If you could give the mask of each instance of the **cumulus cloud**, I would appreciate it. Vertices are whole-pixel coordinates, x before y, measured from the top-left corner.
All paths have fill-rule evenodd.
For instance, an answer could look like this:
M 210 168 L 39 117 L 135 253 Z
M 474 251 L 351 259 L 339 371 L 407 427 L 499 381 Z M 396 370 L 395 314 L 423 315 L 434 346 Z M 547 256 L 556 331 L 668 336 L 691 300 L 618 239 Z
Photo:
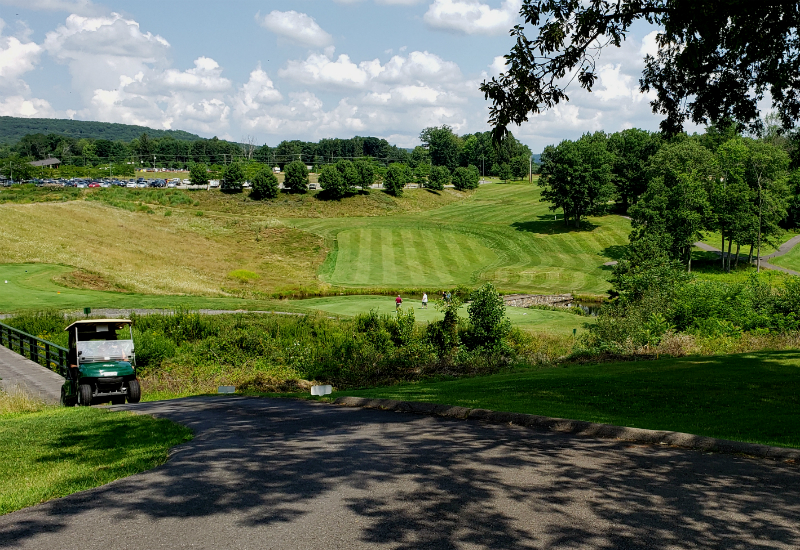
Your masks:
M 333 37 L 321 28 L 311 16 L 292 10 L 284 12 L 275 10 L 264 16 L 256 15 L 256 19 L 260 25 L 281 37 L 300 44 L 313 47 L 323 47 L 333 43 Z
M 285 68 L 279 70 L 279 76 L 309 85 L 337 86 L 371 91 L 382 84 L 404 83 L 408 84 L 421 82 L 430 83 L 454 82 L 462 80 L 462 74 L 457 64 L 442 59 L 437 55 L 427 52 L 414 51 L 405 56 L 395 55 L 383 66 L 378 59 L 354 63 L 348 55 L 342 54 L 335 61 L 330 54 L 311 54 L 304 60 L 289 60 Z
M 0 99 L 0 116 L 28 117 L 45 118 L 55 117 L 55 111 L 50 104 L 46 100 L 35 98 L 29 99 L 21 95 L 16 95 Z
M 16 7 L 40 11 L 60 11 L 84 15 L 95 15 L 107 11 L 102 7 L 95 4 L 88 0 L 0 0 L 0 6 Z
M 518 20 L 521 6 L 521 0 L 504 0 L 498 10 L 478 0 L 434 0 L 424 16 L 424 21 L 432 28 L 440 29 L 472 35 L 478 34 L 489 35 L 498 35 L 507 34 Z
M 1 36 L 6 23 L 0 18 L 0 94 L 5 97 L 0 98 L 0 115 L 6 116 L 43 117 L 52 116 L 54 110 L 46 100 L 30 97 L 30 88 L 22 77 L 25 73 L 34 70 L 42 52 L 42 48 L 34 42 L 14 36 Z

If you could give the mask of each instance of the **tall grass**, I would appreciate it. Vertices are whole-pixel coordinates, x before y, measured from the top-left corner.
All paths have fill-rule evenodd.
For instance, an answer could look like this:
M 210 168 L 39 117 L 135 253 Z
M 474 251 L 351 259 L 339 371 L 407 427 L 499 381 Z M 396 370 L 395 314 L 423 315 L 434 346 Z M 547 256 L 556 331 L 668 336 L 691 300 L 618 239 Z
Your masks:
M 16 385 L 5 389 L 0 389 L 0 415 L 35 412 L 41 411 L 51 407 L 49 405 L 20 386 Z

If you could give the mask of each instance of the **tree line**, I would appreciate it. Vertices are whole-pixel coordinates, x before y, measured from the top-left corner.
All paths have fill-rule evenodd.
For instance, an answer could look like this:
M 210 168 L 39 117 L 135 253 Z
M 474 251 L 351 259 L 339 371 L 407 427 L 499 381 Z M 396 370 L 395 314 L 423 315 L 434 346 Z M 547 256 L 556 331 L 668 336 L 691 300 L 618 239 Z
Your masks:
M 786 136 L 780 134 L 777 126 L 768 124 L 766 133 L 760 138 L 743 136 L 736 124 L 709 127 L 704 134 L 681 134 L 665 140 L 662 135 L 633 128 L 612 134 L 588 133 L 575 141 L 567 140 L 543 150 L 540 183 L 543 198 L 552 204 L 551 210 L 563 210 L 565 224 L 579 228 L 582 217 L 613 212 L 630 216 L 632 227 L 628 256 L 637 259 L 661 257 L 680 262 L 690 271 L 693 244 L 709 233 L 719 233 L 723 269 L 729 270 L 738 263 L 740 252 L 745 248 L 750 262 L 765 241 L 774 245 L 785 229 L 797 227 L 800 222 L 800 139 L 798 134 Z

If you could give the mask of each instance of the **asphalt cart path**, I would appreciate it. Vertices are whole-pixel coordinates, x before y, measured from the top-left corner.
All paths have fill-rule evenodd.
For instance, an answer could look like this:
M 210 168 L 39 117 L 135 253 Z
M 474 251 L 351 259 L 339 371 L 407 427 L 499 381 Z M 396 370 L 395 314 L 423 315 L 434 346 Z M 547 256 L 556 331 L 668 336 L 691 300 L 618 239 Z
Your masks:
M 288 400 L 233 397 L 204 397 L 115 407 L 169 418 L 195 429 L 195 439 L 175 449 L 169 461 L 162 467 L 97 488 L 0 517 L 0 548 L 53 549 L 319 549 L 437 549 L 646 548 L 651 549 L 730 548 L 797 549 L 800 545 L 800 469 L 797 465 L 732 456 L 534 431 L 526 428 Z
M 52 371 L 12 351 L 4 346 L 0 346 L 0 385 L 5 391 L 9 391 L 16 386 L 22 390 L 49 403 L 60 402 L 60 389 L 64 382 L 64 378 Z

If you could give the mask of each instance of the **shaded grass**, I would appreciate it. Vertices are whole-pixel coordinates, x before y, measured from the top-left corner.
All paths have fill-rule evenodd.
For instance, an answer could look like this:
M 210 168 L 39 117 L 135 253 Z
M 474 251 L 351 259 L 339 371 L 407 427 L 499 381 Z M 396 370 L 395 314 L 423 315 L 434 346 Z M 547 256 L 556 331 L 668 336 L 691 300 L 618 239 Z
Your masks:
M 366 397 L 419 401 L 574 419 L 641 428 L 677 431 L 732 440 L 800 448 L 800 352 L 794 351 L 762 352 L 728 356 L 697 357 L 594 365 L 574 365 L 448 381 L 414 383 L 364 390 L 335 392 L 331 398 L 348 395 Z
M 80 407 L 76 408 L 57 408 L 34 413 L 0 415 L 0 445 L 4 451 L 0 455 L 0 515 L 52 499 L 102 485 L 117 479 L 150 469 L 165 462 L 169 448 L 191 439 L 191 431 L 168 420 L 122 412 Z

